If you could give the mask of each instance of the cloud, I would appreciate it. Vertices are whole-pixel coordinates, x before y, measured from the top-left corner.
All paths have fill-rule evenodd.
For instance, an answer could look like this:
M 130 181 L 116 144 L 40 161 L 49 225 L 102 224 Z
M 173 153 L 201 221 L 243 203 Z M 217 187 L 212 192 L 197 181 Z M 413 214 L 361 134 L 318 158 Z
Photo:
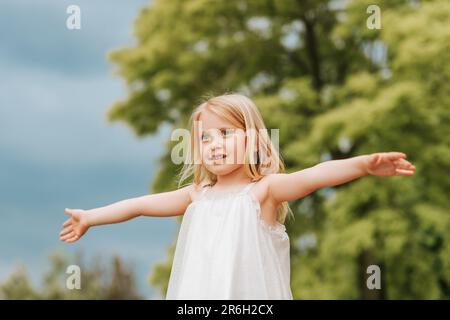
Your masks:
M 13 68 L 0 64 L 4 77 L 0 79 L 0 85 L 3 89 L 0 93 L 0 148 L 4 151 L 20 154 L 22 158 L 56 166 L 60 163 L 84 166 L 105 163 L 123 163 L 132 160 L 154 158 L 162 152 L 163 148 L 162 140 L 169 134 L 168 130 L 162 130 L 160 134 L 142 139 L 137 139 L 127 126 L 122 123 L 107 123 L 106 114 L 115 99 L 121 99 L 124 92 L 119 83 L 107 76 L 76 78 L 67 77 L 59 74 L 43 73 L 35 69 Z
M 57 229 L 65 218 L 62 208 L 69 207 L 91 208 L 147 193 L 148 184 L 155 173 L 155 161 L 163 151 L 169 132 L 166 128 L 155 136 L 137 139 L 128 127 L 121 123 L 106 123 L 106 112 L 115 100 L 123 98 L 125 93 L 120 80 L 112 78 L 106 58 L 106 51 L 134 42 L 131 36 L 132 23 L 140 7 L 149 2 L 144 0 L 124 1 L 76 1 L 82 11 L 82 31 L 70 31 L 65 28 L 66 8 L 72 1 L 41 0 L 37 2 L 20 0 L 1 0 L 0 39 L 0 156 L 0 280 L 12 270 L 14 261 L 24 261 L 34 279 L 38 278 L 47 262 L 47 252 L 58 244 Z M 115 243 L 108 241 L 109 246 L 117 244 L 117 252 L 122 255 L 127 254 L 137 262 L 139 287 L 144 291 L 148 288 L 146 280 L 148 269 L 162 254 L 173 239 L 175 226 L 174 219 L 141 220 L 114 227 L 101 229 L 85 241 L 93 255 L 102 250 L 102 243 L 93 239 L 113 239 Z
M 1 8 L 2 14 L 0 21 L 0 38 L 2 42 L 0 49 L 0 59 L 15 64 L 26 66 L 37 66 L 43 69 L 49 69 L 63 73 L 69 73 L 76 75 L 103 73 L 107 70 L 108 66 L 105 58 L 107 51 L 123 45 L 132 44 L 132 22 L 139 12 L 139 8 L 147 4 L 146 0 L 122 1 L 96 1 L 82 0 L 75 3 L 81 8 L 81 30 L 69 30 L 66 26 L 66 20 L 68 16 L 66 9 L 73 1 L 40 0 L 37 5 L 34 1 L 14 0 L 2 0 Z

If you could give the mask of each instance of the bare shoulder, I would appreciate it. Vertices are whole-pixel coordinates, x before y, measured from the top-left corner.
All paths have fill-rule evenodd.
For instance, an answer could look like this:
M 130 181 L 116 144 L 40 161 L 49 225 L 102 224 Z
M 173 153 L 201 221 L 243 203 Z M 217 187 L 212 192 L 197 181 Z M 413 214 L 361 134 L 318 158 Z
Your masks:
M 190 196 L 191 202 L 195 201 L 202 191 L 203 189 L 207 184 L 205 183 L 198 184 L 196 183 L 191 183 L 187 188 Z
M 263 204 L 267 202 L 272 202 L 272 204 L 275 204 L 272 198 L 271 199 L 270 188 L 270 183 L 273 178 L 273 174 L 269 174 L 269 175 L 264 176 L 259 180 L 257 182 L 253 188 L 253 193 L 258 200 L 259 200 L 260 204 Z
M 294 191 L 288 189 L 296 189 L 289 187 L 293 184 L 290 183 L 289 174 L 285 173 L 274 173 L 264 176 L 258 183 L 258 191 L 261 197 L 262 198 L 258 198 L 262 201 L 268 201 L 272 206 L 277 206 L 283 202 L 293 200 L 289 198 L 287 199 L 283 198 L 284 193 L 288 193 Z M 282 194 L 282 196 L 279 195 Z
M 255 197 L 259 202 L 261 210 L 261 218 L 265 221 L 270 225 L 274 225 L 276 223 L 277 213 L 277 208 L 280 203 L 275 200 L 271 192 L 271 182 L 275 179 L 277 174 L 269 174 L 260 179 L 254 186 L 251 191 Z

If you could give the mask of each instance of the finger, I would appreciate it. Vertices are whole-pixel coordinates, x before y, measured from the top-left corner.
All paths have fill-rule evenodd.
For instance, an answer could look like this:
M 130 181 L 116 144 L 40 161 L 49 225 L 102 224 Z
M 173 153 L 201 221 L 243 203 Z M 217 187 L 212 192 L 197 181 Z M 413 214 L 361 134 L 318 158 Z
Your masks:
M 68 242 L 69 242 L 69 243 L 77 241 L 79 239 L 78 235 L 77 235 L 65 241 Z
M 65 208 L 65 211 L 67 215 L 72 216 L 73 211 L 71 210 L 73 209 Z
M 414 173 L 416 170 L 415 168 L 396 168 L 396 170 L 401 170 Z
M 409 163 L 408 161 L 402 158 L 394 160 L 394 162 L 399 164 L 400 165 L 404 165 Z
M 60 236 L 60 240 L 62 241 L 66 241 L 66 240 L 71 238 L 71 237 L 75 236 L 75 233 L 72 232 L 64 236 Z
M 415 166 L 409 162 L 403 159 L 400 160 L 404 160 L 402 162 L 402 166 L 408 169 L 415 169 Z
M 402 159 L 397 159 L 399 160 L 394 161 L 395 165 L 402 169 L 415 169 L 415 166 L 411 164 L 411 163 L 406 160 Z
M 406 175 L 408 176 L 414 174 L 415 170 L 406 170 L 397 168 L 396 171 L 397 174 L 402 175 Z
M 72 224 L 71 221 L 72 223 L 72 219 L 69 219 L 65 221 L 62 226 L 65 227 L 66 227 Z
M 405 158 L 407 157 L 405 153 L 399 152 L 389 152 L 387 155 L 388 158 L 392 160 L 401 158 Z
M 71 238 L 72 237 L 76 235 L 75 231 L 72 230 L 72 231 L 63 236 L 60 237 L 60 239 L 64 241 Z
M 61 231 L 59 235 L 62 236 L 66 235 L 67 234 L 72 231 L 73 231 L 73 227 L 71 226 L 70 226 L 66 228 Z

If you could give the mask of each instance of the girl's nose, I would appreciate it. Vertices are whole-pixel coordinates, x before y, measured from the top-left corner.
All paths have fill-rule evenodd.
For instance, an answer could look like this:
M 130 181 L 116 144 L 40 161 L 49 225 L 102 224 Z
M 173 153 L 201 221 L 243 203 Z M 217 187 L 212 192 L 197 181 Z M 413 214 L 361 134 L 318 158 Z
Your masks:
M 211 152 L 214 153 L 218 151 L 224 150 L 222 149 L 224 148 L 220 145 L 214 144 L 211 146 Z
M 222 148 L 223 146 L 223 138 L 219 136 L 214 136 L 212 139 L 211 144 L 211 148 L 213 151 L 217 148 Z

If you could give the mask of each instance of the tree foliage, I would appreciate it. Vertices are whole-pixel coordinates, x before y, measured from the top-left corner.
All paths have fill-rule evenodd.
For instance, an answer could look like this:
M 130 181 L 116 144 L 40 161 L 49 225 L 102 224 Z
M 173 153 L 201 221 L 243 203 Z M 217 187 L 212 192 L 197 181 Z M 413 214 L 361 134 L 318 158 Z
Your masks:
M 450 217 L 448 212 L 450 181 L 447 177 L 450 167 L 450 3 L 441 0 L 429 1 L 376 1 L 381 10 L 382 28 L 370 30 L 365 23 L 369 15 L 366 10 L 373 1 L 274 1 L 155 0 L 138 14 L 134 27 L 137 45 L 112 52 L 110 58 L 118 67 L 117 73 L 126 80 L 129 90 L 128 98 L 114 104 L 108 115 L 111 121 L 124 121 L 140 136 L 154 133 L 164 123 L 183 128 L 192 109 L 204 95 L 236 91 L 248 94 L 259 106 L 268 128 L 280 128 L 280 149 L 289 171 L 300 170 L 329 159 L 340 159 L 375 152 L 404 151 L 418 169 L 414 177 L 365 177 L 340 186 L 324 189 L 291 203 L 298 219 L 286 223 L 291 239 L 291 275 L 294 298 L 356 298 L 371 299 L 450 298 Z M 175 173 L 179 168 L 169 160 L 172 142 L 168 141 L 152 191 L 158 192 L 176 187 Z M 151 281 L 165 294 L 174 251 L 175 238 L 166 261 L 155 266 Z M 367 267 L 373 263 L 382 267 L 382 290 L 367 290 Z
M 4 282 L 0 283 L 0 299 L 16 300 L 21 299 L 45 300 L 92 299 L 108 300 L 111 299 L 142 299 L 135 286 L 133 269 L 125 263 L 117 255 L 111 258 L 110 263 L 106 263 L 99 258 L 87 263 L 80 252 L 73 257 L 68 256 L 58 252 L 54 252 L 49 257 L 49 268 L 42 277 L 41 284 L 35 287 L 28 275 L 28 272 L 23 264 L 18 264 L 11 274 Z M 66 272 L 69 265 L 75 265 L 80 267 L 80 289 L 73 288 L 69 289 L 66 285 L 67 280 L 73 273 Z

